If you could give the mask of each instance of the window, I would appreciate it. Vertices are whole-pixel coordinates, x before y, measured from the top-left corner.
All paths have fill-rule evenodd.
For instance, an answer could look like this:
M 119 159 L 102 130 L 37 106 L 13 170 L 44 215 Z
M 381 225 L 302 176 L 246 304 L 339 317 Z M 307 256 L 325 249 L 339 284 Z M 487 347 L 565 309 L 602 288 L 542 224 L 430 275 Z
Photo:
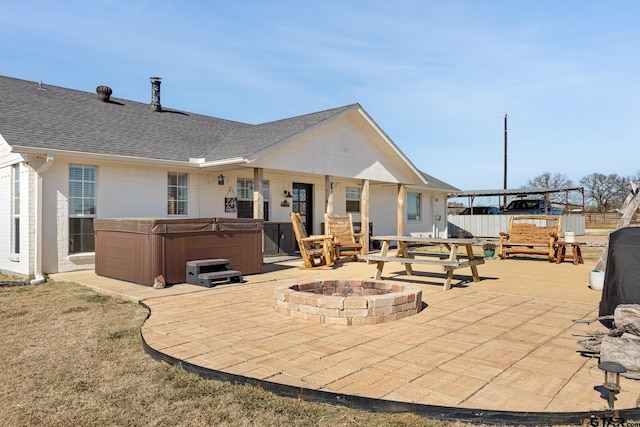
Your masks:
M 167 191 L 167 215 L 187 215 L 188 191 L 187 182 L 188 184 L 188 176 L 186 173 L 168 172 Z
M 238 178 L 237 183 L 237 218 L 253 218 L 253 195 L 254 187 L 252 179 L 242 178 Z M 269 221 L 269 185 L 268 181 L 263 181 L 263 190 L 262 194 L 264 199 L 264 220 Z
M 96 181 L 97 169 L 95 166 L 77 165 L 70 165 L 69 172 L 69 253 L 94 252 L 95 246 L 93 224 L 93 219 L 96 215 Z
M 346 213 L 360 213 L 360 188 L 356 187 L 346 187 Z
M 407 192 L 407 220 L 412 221 L 421 221 L 421 193 L 415 193 Z
M 19 163 L 12 166 L 12 203 L 11 207 L 12 215 L 12 226 L 11 233 L 12 237 L 11 244 L 11 252 L 14 254 L 20 254 L 20 178 L 21 168 Z

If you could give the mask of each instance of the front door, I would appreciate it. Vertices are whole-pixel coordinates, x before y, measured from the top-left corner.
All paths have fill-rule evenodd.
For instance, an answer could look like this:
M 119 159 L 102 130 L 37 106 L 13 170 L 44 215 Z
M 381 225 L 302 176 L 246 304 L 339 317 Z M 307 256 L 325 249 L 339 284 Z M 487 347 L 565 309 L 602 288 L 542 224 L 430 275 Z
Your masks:
M 293 183 L 292 204 L 292 211 L 299 213 L 308 235 L 313 235 L 313 216 L 312 193 L 312 184 L 297 183 Z

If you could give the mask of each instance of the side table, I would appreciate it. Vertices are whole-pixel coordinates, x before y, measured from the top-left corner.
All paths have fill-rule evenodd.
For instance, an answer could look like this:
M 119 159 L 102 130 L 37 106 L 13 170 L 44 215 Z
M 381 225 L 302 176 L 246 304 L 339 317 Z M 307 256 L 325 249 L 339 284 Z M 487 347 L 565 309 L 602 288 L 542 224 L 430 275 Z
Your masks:
M 558 241 L 554 243 L 555 262 L 558 264 L 562 263 L 565 259 L 567 246 L 572 246 L 572 261 L 574 265 L 584 264 L 580 246 L 584 242 L 572 242 Z

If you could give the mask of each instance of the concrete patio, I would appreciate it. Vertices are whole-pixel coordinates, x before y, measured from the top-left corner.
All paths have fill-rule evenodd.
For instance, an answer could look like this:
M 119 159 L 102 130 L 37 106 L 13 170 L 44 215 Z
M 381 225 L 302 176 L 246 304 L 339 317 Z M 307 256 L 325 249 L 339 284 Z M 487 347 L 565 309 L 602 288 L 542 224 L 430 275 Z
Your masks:
M 418 314 L 388 323 L 356 326 L 329 325 L 287 316 L 275 311 L 274 287 L 311 279 L 350 278 L 371 278 L 376 266 L 350 261 L 332 269 L 300 270 L 300 259 L 273 258 L 265 263 L 263 273 L 244 277 L 244 283 L 207 288 L 185 284 L 157 289 L 97 276 L 92 270 L 51 275 L 55 281 L 73 281 L 107 293 L 115 294 L 143 302 L 152 313 L 142 328 L 143 339 L 150 348 L 174 361 L 183 361 L 203 369 L 311 390 L 317 390 L 352 396 L 449 408 L 472 409 L 476 412 L 509 411 L 521 413 L 581 413 L 580 417 L 607 409 L 606 394 L 602 393 L 603 372 L 597 367 L 598 359 L 583 355 L 577 342 L 587 331 L 606 330 L 601 324 L 574 323 L 573 319 L 589 319 L 597 316 L 600 292 L 588 288 L 589 273 L 595 262 L 577 265 L 567 262 L 557 265 L 538 259 L 492 259 L 479 266 L 481 282 L 471 282 L 469 269 L 457 270 L 451 291 L 442 291 L 444 273 L 435 267 L 414 265 L 415 276 L 405 276 L 403 265 L 389 263 L 382 278 L 419 286 L 423 292 L 424 309 Z M 636 408 L 640 390 L 640 381 L 622 378 L 622 390 L 616 397 L 616 409 Z

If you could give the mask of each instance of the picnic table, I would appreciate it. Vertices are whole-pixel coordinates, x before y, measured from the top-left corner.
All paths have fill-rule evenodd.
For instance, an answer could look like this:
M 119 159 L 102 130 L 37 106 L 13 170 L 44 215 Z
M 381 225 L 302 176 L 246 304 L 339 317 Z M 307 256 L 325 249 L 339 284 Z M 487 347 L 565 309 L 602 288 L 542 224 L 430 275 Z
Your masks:
M 379 281 L 386 262 L 399 262 L 404 264 L 407 275 L 413 275 L 412 264 L 439 265 L 443 267 L 447 274 L 444 286 L 444 290 L 450 289 L 454 269 L 470 267 L 474 283 L 479 281 L 477 265 L 485 263 L 483 258 L 474 258 L 472 245 L 480 243 L 477 239 L 455 238 L 448 239 L 438 238 L 407 236 L 373 236 L 372 240 L 382 241 L 381 251 L 379 255 L 368 254 L 359 256 L 359 258 L 378 265 L 374 278 Z M 447 249 L 447 253 L 442 257 L 434 257 L 433 253 L 415 250 L 422 246 L 431 246 L 439 245 Z M 388 255 L 391 242 L 397 242 L 397 251 L 395 255 Z M 459 254 L 459 248 L 465 248 L 466 254 Z

